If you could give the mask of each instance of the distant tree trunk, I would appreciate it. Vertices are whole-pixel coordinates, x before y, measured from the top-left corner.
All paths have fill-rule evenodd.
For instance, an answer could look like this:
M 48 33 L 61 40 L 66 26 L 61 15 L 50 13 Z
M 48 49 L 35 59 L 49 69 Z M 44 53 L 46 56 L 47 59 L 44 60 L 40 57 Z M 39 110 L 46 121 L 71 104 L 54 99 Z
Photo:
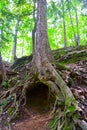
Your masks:
M 65 13 L 64 4 L 64 0 L 62 0 L 62 5 L 63 17 L 63 23 L 64 35 L 64 47 L 68 46 L 65 44 L 67 44 L 66 37 L 66 30 L 65 17 Z
M 70 4 L 69 0 L 68 1 L 68 6 L 70 19 L 71 24 L 74 36 L 74 40 L 75 40 L 77 46 L 77 41 L 76 34 L 74 28 L 74 26 L 71 13 L 70 10 Z
M 32 45 L 33 49 L 32 50 L 34 54 L 35 43 L 36 41 L 35 42 L 36 38 L 35 39 L 36 28 L 36 21 L 35 12 L 36 4 L 36 0 L 33 0 L 34 6 L 34 7 L 33 11 L 34 9 L 33 14 L 34 26 L 33 30 L 32 31 Z
M 5 72 L 2 60 L 1 53 L 1 49 L 0 52 L 0 85 L 5 78 Z
M 35 44 L 36 40 L 35 42 L 36 37 L 35 39 L 36 27 L 36 22 L 35 20 L 34 29 L 32 31 L 32 45 L 33 49 L 32 49 L 34 53 Z
M 76 46 L 79 46 L 80 44 L 80 39 L 79 30 L 78 17 L 76 5 L 76 0 L 75 3 L 75 7 L 73 7 L 75 11 L 76 19 L 76 24 L 77 32 L 75 34 L 74 26 L 71 13 L 70 10 L 70 4 L 72 4 L 71 1 L 67 0 L 68 2 L 68 6 L 70 19 L 73 31 L 74 35 L 74 39 L 76 43 Z
M 2 48 L 3 40 L 3 22 L 2 25 L 1 32 L 0 45 L 0 85 L 5 78 L 5 72 L 2 60 L 1 52 Z
M 21 55 L 23 58 L 24 50 L 24 38 L 23 40 L 22 47 Z
M 77 46 L 81 45 L 80 44 L 80 40 L 79 29 L 78 17 L 77 8 L 75 7 L 76 19 L 77 31 Z
M 19 27 L 20 19 L 18 17 L 17 22 L 15 28 L 14 40 L 13 51 L 13 57 L 14 61 L 17 59 L 16 52 L 17 40 L 18 28 Z

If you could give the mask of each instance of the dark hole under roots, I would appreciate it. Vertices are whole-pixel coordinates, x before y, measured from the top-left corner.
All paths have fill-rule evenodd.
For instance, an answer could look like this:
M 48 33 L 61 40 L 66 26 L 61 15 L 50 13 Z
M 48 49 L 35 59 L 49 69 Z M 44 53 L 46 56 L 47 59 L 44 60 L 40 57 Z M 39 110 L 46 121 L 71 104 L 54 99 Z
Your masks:
M 48 86 L 45 85 L 41 83 L 40 83 L 36 85 L 30 90 L 27 90 L 26 94 L 27 102 L 26 102 L 28 109 L 34 109 L 34 110 L 42 113 L 49 112 L 53 106 L 53 105 L 55 101 L 55 97 L 51 94 L 49 97 L 49 90 Z

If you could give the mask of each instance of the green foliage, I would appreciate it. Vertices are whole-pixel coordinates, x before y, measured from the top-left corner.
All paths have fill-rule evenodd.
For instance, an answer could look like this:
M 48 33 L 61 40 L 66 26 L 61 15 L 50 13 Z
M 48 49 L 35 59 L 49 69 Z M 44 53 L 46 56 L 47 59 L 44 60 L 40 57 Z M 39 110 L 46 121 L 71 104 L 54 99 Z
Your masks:
M 7 81 L 3 81 L 2 84 L 2 86 L 6 88 L 10 88 L 11 86 L 9 82 Z
M 64 111 L 65 112 L 60 112 L 60 113 L 56 111 L 56 112 L 53 117 L 53 118 L 50 122 L 48 126 L 48 129 L 53 130 L 58 130 L 56 129 L 65 130 L 73 130 L 75 126 L 73 125 L 75 125 L 74 122 L 75 121 L 79 120 L 78 119 L 78 115 L 76 114 L 76 110 L 75 106 L 71 106 Z
M 8 98 L 3 100 L 4 101 L 0 101 L 0 109 L 1 109 L 6 106 L 9 102 L 14 100 L 14 96 L 9 96 Z
M 17 44 L 17 52 L 16 50 L 17 57 L 20 57 L 26 55 L 30 55 L 32 52 L 32 31 L 34 26 L 33 13 L 33 7 L 34 5 L 32 1 L 20 0 L 0 0 L 0 23 L 0 31 L 1 29 L 0 36 L 0 46 L 2 46 L 2 53 L 3 59 L 7 60 L 8 61 L 12 61 L 13 58 L 12 51 L 13 46 L 14 42 L 14 35 L 17 20 L 20 19 L 20 23 L 18 27 Z M 79 29 L 80 39 L 80 45 L 84 45 L 87 44 L 87 33 L 86 35 L 87 29 L 87 19 L 86 15 L 83 15 L 82 10 L 83 9 L 82 4 L 79 0 L 74 1 L 76 0 L 69 1 L 71 0 L 65 0 L 64 3 L 64 8 L 66 28 L 66 32 L 67 46 L 76 46 L 76 43 L 74 37 L 74 32 L 77 36 L 76 12 L 75 14 L 75 12 L 77 8 Z M 47 7 L 48 11 L 47 13 L 48 29 L 49 39 L 50 45 L 52 50 L 55 49 L 59 48 L 64 47 L 64 40 L 63 16 L 63 10 L 61 1 L 57 1 L 53 0 L 54 1 L 49 1 Z M 72 20 L 74 27 L 73 29 L 72 27 L 69 14 L 69 9 L 72 17 Z M 37 11 L 35 11 L 35 14 L 37 14 Z
M 75 124 L 75 123 L 78 119 L 78 114 L 76 112 L 76 106 L 74 105 L 75 103 L 75 101 L 71 101 L 73 102 L 73 105 L 71 105 L 69 99 L 67 102 L 68 104 L 65 103 L 65 105 L 63 102 L 59 102 L 58 100 L 57 105 L 56 107 L 58 107 L 58 111 L 56 108 L 56 113 L 55 111 L 53 118 L 50 122 L 48 126 L 49 129 L 52 130 L 74 130 Z M 60 107 L 61 109 L 62 110 L 59 109 Z
M 66 109 L 66 114 L 71 113 L 72 114 L 74 114 L 72 113 L 76 111 L 76 107 L 73 105 L 74 106 L 69 106 L 67 110 Z
M 53 118 L 50 122 L 48 126 L 48 129 L 55 130 L 57 130 L 58 124 L 58 118 L 56 114 L 55 114 Z
M 17 15 L 25 15 L 27 13 L 28 15 L 31 10 L 32 12 L 33 6 L 30 5 L 32 4 L 23 3 L 25 4 L 14 5 L 12 9 L 12 12 Z

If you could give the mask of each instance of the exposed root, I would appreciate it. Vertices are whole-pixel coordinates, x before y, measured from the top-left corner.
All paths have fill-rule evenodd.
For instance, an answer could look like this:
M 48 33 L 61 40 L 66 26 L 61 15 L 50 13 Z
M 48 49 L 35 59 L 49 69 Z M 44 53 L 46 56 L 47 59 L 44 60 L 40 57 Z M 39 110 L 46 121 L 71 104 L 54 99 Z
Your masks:
M 83 50 L 78 51 L 80 50 L 76 50 L 72 52 L 70 52 L 67 54 L 58 59 L 58 61 L 62 61 L 63 59 L 63 61 L 71 58 L 77 56 L 79 57 L 83 55 L 86 56 L 87 54 L 87 48 Z
M 21 83 L 17 82 L 15 86 L 12 88 L 6 91 L 3 91 L 0 96 L 0 127 L 1 129 L 5 128 L 6 125 L 8 128 L 8 124 L 10 125 L 11 120 L 15 118 L 18 114 L 20 110 L 20 107 L 21 109 L 24 105 L 26 101 L 26 98 L 24 93 L 22 93 L 23 85 L 22 87 Z
M 78 120 L 78 124 L 82 129 L 83 130 L 87 130 L 87 123 L 83 120 Z
M 39 80 L 43 83 L 49 86 L 49 87 L 53 93 L 55 93 L 56 96 L 59 96 L 61 92 L 63 96 L 65 101 L 66 106 L 71 106 L 72 104 L 75 105 L 75 99 L 70 89 L 66 84 L 62 78 L 56 71 L 53 66 L 49 63 L 46 63 L 45 67 L 43 69 L 42 67 L 40 71 L 39 69 L 40 73 L 38 75 Z
M 26 82 L 23 83 L 17 82 L 14 87 L 10 89 L 7 91 L 3 92 L 1 96 L 0 95 L 1 101 L 0 100 L 1 104 L 0 102 L 1 108 L 0 106 L 1 114 L 1 125 L 4 120 L 2 117 L 2 114 L 5 113 L 6 115 L 5 121 L 6 123 L 9 122 L 16 117 L 21 108 L 26 104 L 26 91 L 29 90 L 33 89 L 34 85 L 38 83 L 41 83 L 48 87 L 49 91 L 48 100 L 50 97 L 52 93 L 56 98 L 50 114 L 51 116 L 54 112 L 57 113 L 54 123 L 54 125 L 55 123 L 60 130 L 61 130 L 66 123 L 67 125 L 68 114 L 70 119 L 71 119 L 73 115 L 76 110 L 76 104 L 75 99 L 70 89 L 66 84 L 61 77 L 56 71 L 53 66 L 49 63 L 47 63 L 42 67 L 37 69 L 39 73 L 35 74 L 37 75 L 32 75 L 35 76 L 30 79 L 27 79 Z M 73 110 L 72 114 L 70 110 L 70 109 L 74 109 Z M 57 112 L 57 108 L 59 112 L 60 110 L 60 113 Z M 70 112 L 71 114 L 70 116 Z M 9 117 L 9 121 L 8 119 Z M 69 121 L 70 123 L 70 120 Z M 2 128 L 2 125 L 1 126 Z
M 62 78 L 56 71 L 53 66 L 49 63 L 45 63 L 44 66 L 45 67 L 38 68 L 38 67 L 37 65 L 38 75 L 37 73 L 38 77 L 37 79 L 41 82 L 49 87 L 50 92 L 49 96 L 52 92 L 55 95 L 56 99 L 55 103 L 54 104 L 53 110 L 52 110 L 51 114 L 53 114 L 54 110 L 56 114 L 57 107 L 55 106 L 58 106 L 58 112 L 60 107 L 61 108 L 60 110 L 62 114 L 59 117 L 60 112 L 59 115 L 58 113 L 55 119 L 54 124 L 53 126 L 55 127 L 55 123 L 57 127 L 55 128 L 53 129 L 56 130 L 57 128 L 61 130 L 63 130 L 61 129 L 65 126 L 67 126 L 68 129 L 67 123 L 71 122 L 71 120 L 73 125 L 74 123 L 73 117 L 76 111 L 76 107 L 77 105 L 74 97 L 73 94 L 70 89 L 66 84 Z M 60 103 L 59 101 L 58 99 L 60 99 Z

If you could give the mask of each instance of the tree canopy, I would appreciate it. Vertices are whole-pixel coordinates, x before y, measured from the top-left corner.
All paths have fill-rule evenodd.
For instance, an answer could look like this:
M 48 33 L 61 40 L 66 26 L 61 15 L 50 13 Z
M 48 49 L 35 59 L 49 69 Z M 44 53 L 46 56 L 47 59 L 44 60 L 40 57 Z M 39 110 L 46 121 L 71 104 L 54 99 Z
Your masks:
M 7 61 L 13 61 L 13 50 L 15 42 L 15 37 L 16 39 L 17 44 L 16 49 L 16 53 L 17 57 L 21 57 L 25 55 L 30 55 L 32 52 L 32 30 L 34 29 L 35 19 L 37 19 L 36 14 L 37 16 L 37 7 L 36 0 L 31 1 L 27 0 L 15 0 L 5 0 L 3 1 L 1 0 L 0 10 L 0 26 L 1 34 L 0 32 L 1 41 L 0 43 L 2 47 L 2 54 L 3 58 Z M 76 46 L 77 44 L 78 39 L 80 43 L 78 44 L 82 45 L 85 45 L 87 41 L 86 33 L 87 31 L 87 19 L 86 14 L 87 16 L 86 9 L 84 6 L 84 1 L 76 0 L 58 0 L 60 1 L 52 0 L 48 0 L 47 9 L 47 16 L 48 28 L 49 42 L 52 50 L 55 49 L 60 48 L 65 46 L 65 40 L 63 39 L 66 39 L 66 47 L 71 46 Z M 18 25 L 16 24 L 19 23 Z M 79 38 L 78 36 L 79 34 Z

